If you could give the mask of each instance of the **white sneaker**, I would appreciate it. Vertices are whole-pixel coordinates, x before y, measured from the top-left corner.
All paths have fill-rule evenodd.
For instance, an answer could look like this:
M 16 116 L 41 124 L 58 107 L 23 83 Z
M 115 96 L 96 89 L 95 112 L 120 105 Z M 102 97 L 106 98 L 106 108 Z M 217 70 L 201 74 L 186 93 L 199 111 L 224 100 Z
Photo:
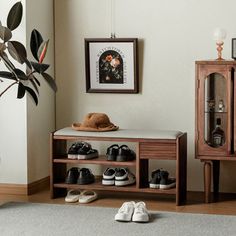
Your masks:
M 149 216 L 148 212 L 146 208 L 146 204 L 143 202 L 137 202 L 134 206 L 134 212 L 132 217 L 132 221 L 135 222 L 148 222 L 149 220 Z
M 118 221 L 131 221 L 134 210 L 135 202 L 131 201 L 132 202 L 124 202 L 121 207 L 118 211 L 118 212 L 115 216 L 115 220 Z

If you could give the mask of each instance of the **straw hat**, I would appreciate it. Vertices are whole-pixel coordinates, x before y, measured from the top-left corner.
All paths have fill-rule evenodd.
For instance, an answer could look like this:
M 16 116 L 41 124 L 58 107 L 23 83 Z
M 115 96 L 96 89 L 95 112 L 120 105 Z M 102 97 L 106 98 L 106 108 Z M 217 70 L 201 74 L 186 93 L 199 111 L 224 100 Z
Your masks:
M 98 132 L 105 131 L 113 131 L 119 129 L 119 127 L 114 125 L 115 124 L 111 123 L 109 118 L 106 114 L 102 113 L 88 113 L 85 117 L 82 123 L 73 123 L 72 126 L 73 129 L 79 131 L 94 131 Z

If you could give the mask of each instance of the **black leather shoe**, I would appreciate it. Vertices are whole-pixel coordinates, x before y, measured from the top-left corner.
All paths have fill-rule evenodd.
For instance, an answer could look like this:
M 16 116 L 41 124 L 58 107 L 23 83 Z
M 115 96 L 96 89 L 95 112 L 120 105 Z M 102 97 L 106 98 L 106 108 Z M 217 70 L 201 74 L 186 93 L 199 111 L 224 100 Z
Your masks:
M 115 144 L 111 145 L 111 146 L 107 148 L 107 154 L 106 152 L 107 160 L 110 161 L 116 161 L 116 158 L 118 154 L 119 146 L 116 144 Z
M 90 169 L 86 168 L 81 168 L 79 174 L 79 176 L 77 180 L 77 184 L 84 185 L 93 183 L 95 180 L 95 178 Z
M 130 149 L 129 148 L 127 145 L 123 145 L 119 147 L 118 154 L 116 158 L 116 161 L 131 161 L 135 159 L 136 155 L 134 151 Z
M 67 171 L 67 173 L 65 181 L 66 184 L 76 184 L 77 182 L 77 180 L 79 176 L 79 168 L 75 167 L 73 167 Z

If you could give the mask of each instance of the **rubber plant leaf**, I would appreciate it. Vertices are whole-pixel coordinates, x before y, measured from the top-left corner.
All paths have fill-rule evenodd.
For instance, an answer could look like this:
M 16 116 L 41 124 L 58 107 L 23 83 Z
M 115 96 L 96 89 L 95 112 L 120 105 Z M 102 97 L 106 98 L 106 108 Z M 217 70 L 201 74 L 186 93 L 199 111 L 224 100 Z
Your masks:
M 30 62 L 27 58 L 25 58 L 25 62 L 27 66 L 27 69 L 28 67 L 31 71 L 32 70 L 32 66 Z
M 42 63 L 46 55 L 47 50 L 48 46 L 49 40 L 43 42 L 42 43 L 39 48 L 38 51 L 39 64 L 40 63 Z
M 43 41 L 43 39 L 40 33 L 35 29 L 34 29 L 31 34 L 30 45 L 31 50 L 32 54 L 37 61 L 39 61 L 38 54 L 38 52 L 39 48 Z
M 14 69 L 15 74 L 16 74 L 18 79 L 23 80 L 28 80 L 28 79 L 25 73 L 21 70 L 16 68 L 17 69 Z
M 29 87 L 25 86 L 25 90 L 31 95 L 36 105 L 38 104 L 38 98 L 36 94 L 33 89 L 32 89 Z
M 38 85 L 39 87 L 41 85 L 39 81 L 35 76 L 34 78 L 35 81 Z
M 11 30 L 13 30 L 17 28 L 21 22 L 22 19 L 23 7 L 21 2 L 17 2 L 17 3 L 13 5 L 13 6 L 9 12 L 7 19 L 7 27 Z
M 5 71 L 0 71 L 0 77 L 7 79 L 16 80 L 16 79 L 12 73 Z
M 54 79 L 48 74 L 46 73 L 42 73 L 42 75 L 49 85 L 54 91 L 55 93 L 57 90 L 57 86 Z
M 5 52 L 2 52 L 0 55 L 2 58 L 4 62 L 4 63 L 9 70 L 12 71 L 15 69 L 15 66 L 12 64 L 7 55 Z
M 18 85 L 18 89 L 17 98 L 19 98 L 20 99 L 24 97 L 25 93 L 25 87 L 20 81 Z
M 41 74 L 46 71 L 49 67 L 49 65 L 47 64 L 43 64 L 32 62 L 31 61 L 32 66 L 35 70 L 37 72 Z
M 8 51 L 11 56 L 17 61 L 22 64 L 24 63 L 27 57 L 27 53 L 25 48 L 24 45 L 19 42 L 15 41 L 9 41 L 8 44 Z
M 5 49 L 6 51 L 6 45 L 4 43 L 0 43 L 0 53 L 4 51 Z
M 32 79 L 30 79 L 30 81 L 32 85 L 39 96 L 39 91 L 37 86 L 34 80 Z
M 5 42 L 9 41 L 12 37 L 12 33 L 11 30 L 6 27 L 0 25 L 0 38 Z

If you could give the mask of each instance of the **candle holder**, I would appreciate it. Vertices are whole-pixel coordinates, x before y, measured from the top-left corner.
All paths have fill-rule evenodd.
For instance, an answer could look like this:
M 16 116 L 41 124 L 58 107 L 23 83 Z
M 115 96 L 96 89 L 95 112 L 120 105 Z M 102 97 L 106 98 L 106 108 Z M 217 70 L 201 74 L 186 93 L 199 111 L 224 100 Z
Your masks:
M 223 47 L 222 47 L 224 43 L 225 42 L 216 42 L 217 47 L 218 57 L 216 60 L 224 60 L 222 57 L 222 53 Z
M 221 28 L 216 28 L 214 31 L 214 40 L 216 41 L 218 56 L 219 57 L 215 60 L 225 60 L 222 58 L 222 54 L 223 46 L 224 42 L 223 42 L 226 37 L 226 30 Z

